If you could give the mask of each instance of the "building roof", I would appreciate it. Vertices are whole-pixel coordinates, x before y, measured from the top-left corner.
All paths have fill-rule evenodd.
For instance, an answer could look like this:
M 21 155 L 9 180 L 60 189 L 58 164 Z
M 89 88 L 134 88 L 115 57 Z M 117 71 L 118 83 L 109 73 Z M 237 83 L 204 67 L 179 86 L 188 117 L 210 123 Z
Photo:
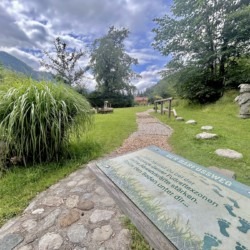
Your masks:
M 134 100 L 137 101 L 148 101 L 148 97 L 135 97 Z

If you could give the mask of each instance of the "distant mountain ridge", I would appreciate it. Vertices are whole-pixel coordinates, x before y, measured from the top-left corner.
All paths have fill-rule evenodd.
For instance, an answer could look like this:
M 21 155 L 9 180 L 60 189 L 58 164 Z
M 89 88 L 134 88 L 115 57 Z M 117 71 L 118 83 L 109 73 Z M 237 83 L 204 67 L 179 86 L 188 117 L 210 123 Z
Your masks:
M 54 76 L 50 73 L 42 71 L 37 71 L 32 68 L 22 61 L 13 56 L 6 52 L 2 51 L 0 51 L 0 63 L 6 68 L 17 72 L 22 73 L 37 80 L 51 80 L 53 77 Z

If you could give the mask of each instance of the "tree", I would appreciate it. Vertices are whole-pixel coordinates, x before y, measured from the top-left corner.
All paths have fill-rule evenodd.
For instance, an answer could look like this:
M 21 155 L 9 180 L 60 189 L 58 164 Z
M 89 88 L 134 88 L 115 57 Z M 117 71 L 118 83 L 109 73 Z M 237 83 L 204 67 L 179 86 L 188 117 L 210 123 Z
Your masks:
M 96 39 L 92 45 L 91 60 L 91 68 L 95 77 L 97 84 L 96 89 L 101 93 L 106 94 L 115 94 L 117 93 L 127 95 L 132 95 L 135 90 L 135 86 L 131 85 L 130 82 L 134 77 L 139 77 L 136 73 L 132 71 L 131 66 L 138 63 L 137 59 L 135 59 L 128 55 L 125 51 L 124 45 L 124 41 L 128 36 L 129 32 L 127 29 L 123 28 L 119 30 L 114 27 L 110 27 L 107 35 L 103 36 L 102 38 Z
M 47 57 L 49 61 L 49 62 L 43 60 L 40 62 L 42 66 L 56 74 L 56 78 L 57 80 L 61 80 L 65 83 L 71 85 L 76 85 L 80 84 L 80 80 L 81 80 L 86 70 L 88 70 L 88 67 L 83 68 L 85 69 L 79 68 L 77 70 L 77 64 L 80 58 L 86 54 L 82 51 L 76 51 L 76 49 L 71 49 L 67 47 L 69 46 L 58 37 L 54 42 L 54 44 L 56 52 L 56 56 L 54 58 L 48 51 L 44 51 L 44 53 Z
M 249 0 L 230 1 L 218 0 L 214 1 L 206 0 L 174 0 L 172 8 L 172 14 L 163 16 L 165 17 L 154 19 L 158 26 L 153 31 L 156 33 L 153 45 L 155 49 L 159 50 L 163 55 L 167 55 L 171 54 L 173 59 L 168 66 L 167 74 L 171 74 L 183 69 L 192 67 L 193 72 L 197 71 L 194 75 L 199 76 L 195 80 L 199 82 L 201 88 L 207 87 L 207 89 L 214 88 L 217 97 L 222 90 L 227 80 L 227 70 L 229 66 L 229 62 L 237 62 L 237 59 L 249 52 L 250 31 L 249 14 Z

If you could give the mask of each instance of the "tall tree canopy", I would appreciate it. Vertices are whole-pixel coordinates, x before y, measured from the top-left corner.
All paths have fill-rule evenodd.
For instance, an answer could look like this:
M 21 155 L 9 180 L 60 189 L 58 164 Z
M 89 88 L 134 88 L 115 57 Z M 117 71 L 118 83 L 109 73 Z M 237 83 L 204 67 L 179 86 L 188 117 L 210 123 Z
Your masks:
M 138 63 L 137 59 L 130 57 L 125 51 L 124 44 L 124 40 L 129 36 L 129 32 L 126 28 L 118 29 L 114 28 L 116 27 L 110 27 L 107 35 L 95 40 L 92 46 L 91 61 L 91 67 L 93 71 L 95 78 L 97 82 L 97 90 L 103 93 L 108 94 L 106 93 L 112 94 L 116 93 L 123 94 L 131 94 L 135 90 L 134 86 L 130 84 L 131 79 L 138 76 L 135 72 L 132 71 L 131 66 Z
M 221 91 L 227 82 L 228 70 L 232 70 L 232 65 L 236 65 L 240 57 L 245 56 L 249 56 L 250 43 L 250 11 L 249 0 L 237 0 L 233 1 L 217 0 L 173 0 L 172 13 L 165 15 L 164 17 L 155 19 L 157 26 L 153 31 L 155 32 L 155 37 L 153 45 L 155 49 L 159 50 L 163 55 L 167 55 L 171 54 L 173 59 L 168 66 L 167 74 L 170 73 L 183 72 L 185 76 L 186 87 L 192 87 L 191 80 L 196 84 L 196 91 L 204 91 L 206 97 L 213 88 L 214 93 Z M 194 73 L 186 75 L 188 67 Z
M 42 66 L 46 67 L 49 70 L 56 74 L 57 79 L 63 80 L 66 84 L 72 85 L 76 85 L 80 84 L 80 82 L 85 72 L 88 68 L 88 67 L 83 68 L 85 69 L 78 67 L 77 69 L 77 64 L 82 56 L 86 54 L 82 51 L 76 51 L 76 49 L 71 49 L 67 47 L 69 46 L 58 37 L 54 42 L 55 52 L 56 52 L 56 56 L 54 56 L 47 51 L 44 51 L 44 53 L 47 58 L 47 59 L 40 62 Z

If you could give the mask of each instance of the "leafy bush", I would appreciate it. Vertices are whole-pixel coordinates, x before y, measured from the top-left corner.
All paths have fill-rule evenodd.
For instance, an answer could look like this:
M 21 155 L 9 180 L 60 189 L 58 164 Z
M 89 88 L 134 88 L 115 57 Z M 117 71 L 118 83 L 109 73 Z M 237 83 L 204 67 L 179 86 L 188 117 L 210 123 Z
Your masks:
M 250 83 L 250 57 L 245 57 L 237 60 L 231 61 L 228 66 L 226 77 L 226 88 L 231 88 L 238 89 L 238 86 L 243 83 Z
M 102 93 L 97 91 L 93 91 L 95 92 L 90 93 L 87 98 L 93 107 L 103 107 L 104 105 L 104 101 L 108 101 L 114 108 L 121 107 L 129 107 L 134 106 L 134 97 L 131 95 L 126 95 L 116 92 L 118 93 Z
M 67 149 L 69 141 L 69 137 L 72 132 L 79 132 L 79 130 L 86 130 L 91 123 L 90 105 L 82 96 L 69 87 L 61 84 L 42 82 L 38 82 L 25 78 L 11 78 L 11 83 L 6 79 L 5 83 L 0 86 L 0 127 L 2 131 L 0 139 L 5 142 L 7 149 L 7 158 L 16 157 L 22 159 L 25 164 L 28 162 L 42 162 L 54 160 L 58 160 L 60 155 Z
M 210 72 L 207 72 L 200 68 L 192 66 L 194 67 L 187 67 L 176 73 L 175 77 L 177 78 L 177 85 L 176 83 L 177 90 L 177 94 L 181 97 L 189 100 L 190 102 L 204 104 L 213 102 L 219 99 L 223 94 L 224 89 L 223 84 L 223 80 L 215 77 L 212 77 Z

